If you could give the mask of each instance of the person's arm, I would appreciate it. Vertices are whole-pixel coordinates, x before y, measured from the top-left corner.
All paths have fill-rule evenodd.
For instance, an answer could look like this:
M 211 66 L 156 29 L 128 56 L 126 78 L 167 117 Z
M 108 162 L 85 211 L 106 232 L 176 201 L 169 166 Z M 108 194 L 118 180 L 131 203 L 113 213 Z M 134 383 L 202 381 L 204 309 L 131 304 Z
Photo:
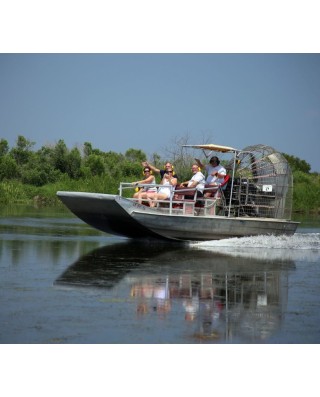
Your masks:
M 194 188 L 199 184 L 203 177 L 202 173 L 201 172 L 197 172 L 192 178 L 190 181 L 191 183 L 189 186 L 189 187 Z
M 145 179 L 140 181 L 132 182 L 133 185 L 146 184 L 150 184 L 152 182 L 153 178 L 151 175 L 149 177 Z
M 152 171 L 156 173 L 160 173 L 160 170 L 146 161 L 141 164 L 145 167 L 149 167 Z
M 176 186 L 177 184 L 177 178 L 173 177 L 171 177 L 170 179 L 169 177 L 169 182 L 172 186 Z
M 221 172 L 217 171 L 213 171 L 215 172 L 211 173 L 212 176 L 216 176 L 218 178 L 224 178 L 226 174 L 223 170 Z
M 168 181 L 172 186 L 176 186 L 177 182 L 177 178 L 165 173 L 162 179 L 161 184 L 164 184 L 165 181 Z
M 201 169 L 205 168 L 205 166 L 200 160 L 200 159 L 195 158 L 195 160 L 198 165 Z
M 199 182 L 195 180 L 194 179 L 189 187 L 192 188 L 196 187 L 197 186 Z
M 220 173 L 217 171 L 215 175 L 216 175 L 217 178 L 221 178 L 225 176 L 225 174 Z

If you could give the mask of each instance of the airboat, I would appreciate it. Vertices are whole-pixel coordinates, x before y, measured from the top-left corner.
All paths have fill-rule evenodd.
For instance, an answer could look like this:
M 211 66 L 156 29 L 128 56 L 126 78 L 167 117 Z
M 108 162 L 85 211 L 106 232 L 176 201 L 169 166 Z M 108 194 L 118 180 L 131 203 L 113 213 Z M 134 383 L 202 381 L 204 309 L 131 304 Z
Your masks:
M 292 172 L 287 161 L 283 155 L 271 147 L 261 144 L 239 149 L 213 144 L 183 145 L 186 149 L 200 149 L 206 159 L 216 152 L 225 157 L 224 164 L 228 172 L 224 182 L 215 188 L 210 197 L 200 197 L 196 189 L 183 191 L 179 190 L 179 196 L 176 195 L 173 186 L 170 199 L 158 201 L 155 207 L 149 207 L 147 202 L 139 203 L 133 196 L 135 186 L 128 182 L 121 182 L 118 194 L 58 191 L 57 196 L 72 213 L 91 226 L 105 233 L 135 239 L 158 239 L 178 241 L 194 241 L 217 240 L 238 237 L 264 235 L 293 235 L 299 223 L 291 220 L 293 188 Z M 139 185 L 140 189 L 147 185 Z

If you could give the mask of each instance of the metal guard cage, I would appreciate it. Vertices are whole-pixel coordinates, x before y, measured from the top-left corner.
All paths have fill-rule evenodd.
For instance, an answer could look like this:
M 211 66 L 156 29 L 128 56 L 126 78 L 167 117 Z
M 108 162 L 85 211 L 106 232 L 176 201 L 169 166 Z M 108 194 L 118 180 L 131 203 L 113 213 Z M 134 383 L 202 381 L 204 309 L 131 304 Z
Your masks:
M 271 147 L 259 144 L 253 146 L 249 146 L 242 150 L 235 153 L 235 158 L 229 162 L 226 168 L 232 172 L 233 179 L 224 193 L 227 206 L 229 206 L 230 215 L 237 216 L 248 216 L 287 219 L 291 219 L 293 187 L 293 180 L 291 171 L 287 161 L 283 155 Z

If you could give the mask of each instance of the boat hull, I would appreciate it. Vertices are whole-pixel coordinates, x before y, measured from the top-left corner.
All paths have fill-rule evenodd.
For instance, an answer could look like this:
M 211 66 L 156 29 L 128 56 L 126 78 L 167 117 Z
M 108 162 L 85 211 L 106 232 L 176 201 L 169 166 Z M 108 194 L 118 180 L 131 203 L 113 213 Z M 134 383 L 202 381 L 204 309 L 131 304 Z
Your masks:
M 174 216 L 133 212 L 132 217 L 136 219 L 150 230 L 159 235 L 166 236 L 167 238 L 179 240 L 191 240 L 200 241 L 224 239 L 238 237 L 264 235 L 294 235 L 298 223 L 284 220 L 276 220 L 265 218 L 249 218 L 221 217 L 217 216 L 213 217 L 205 217 L 199 216 L 189 217 L 181 215 Z
M 193 241 L 216 240 L 228 238 L 270 234 L 277 235 L 291 235 L 295 233 L 298 223 L 279 219 L 241 217 L 203 216 L 164 214 L 117 195 L 75 192 L 57 192 L 58 197 L 75 215 L 88 224 L 97 229 L 110 234 L 139 239 L 166 239 L 182 241 Z
M 166 238 L 154 233 L 131 217 L 130 212 L 134 208 L 134 204 L 139 205 L 116 195 L 79 192 L 64 192 L 60 191 L 56 194 L 62 202 L 69 208 L 69 210 L 86 223 L 99 230 L 109 234 L 122 236 L 132 238 Z

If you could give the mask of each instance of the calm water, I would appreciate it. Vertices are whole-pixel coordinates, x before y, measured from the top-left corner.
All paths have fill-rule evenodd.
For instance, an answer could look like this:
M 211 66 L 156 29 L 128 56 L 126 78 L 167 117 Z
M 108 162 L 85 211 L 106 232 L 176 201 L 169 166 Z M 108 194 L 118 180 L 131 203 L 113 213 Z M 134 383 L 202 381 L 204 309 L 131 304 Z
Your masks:
M 320 343 L 320 219 L 302 219 L 302 225 L 293 237 L 265 237 L 234 239 L 185 245 L 163 243 L 137 242 L 105 235 L 87 226 L 63 209 L 37 209 L 30 207 L 2 208 L 0 223 L 0 343 L 5 344 L 22 344 L 145 343 L 195 344 L 200 343 L 296 343 Z

